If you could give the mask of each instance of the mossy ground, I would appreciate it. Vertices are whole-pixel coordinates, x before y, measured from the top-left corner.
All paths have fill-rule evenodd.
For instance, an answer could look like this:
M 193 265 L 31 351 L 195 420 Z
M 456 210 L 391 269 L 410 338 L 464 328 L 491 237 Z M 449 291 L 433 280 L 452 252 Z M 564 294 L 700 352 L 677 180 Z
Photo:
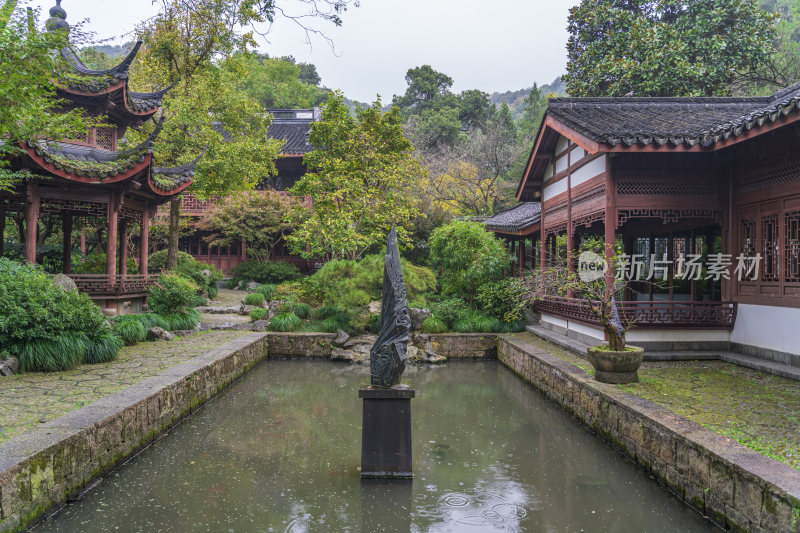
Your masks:
M 75 410 L 163 371 L 198 355 L 204 354 L 248 333 L 235 331 L 213 331 L 194 334 L 186 337 L 177 337 L 172 341 L 143 342 L 136 345 L 123 347 L 117 359 L 112 362 L 94 365 L 83 365 L 71 371 L 50 373 L 24 373 L 0 379 L 0 404 L 4 407 L 0 412 L 0 443 L 14 436 L 34 428 L 38 423 L 48 421 Z
M 640 383 L 617 386 L 622 389 L 665 407 L 741 444 L 800 470 L 800 382 L 719 361 L 684 361 L 680 362 L 644 362 L 639 371 Z M 588 372 L 593 370 L 589 361 L 573 353 L 564 351 L 538 338 L 534 341 L 563 360 Z

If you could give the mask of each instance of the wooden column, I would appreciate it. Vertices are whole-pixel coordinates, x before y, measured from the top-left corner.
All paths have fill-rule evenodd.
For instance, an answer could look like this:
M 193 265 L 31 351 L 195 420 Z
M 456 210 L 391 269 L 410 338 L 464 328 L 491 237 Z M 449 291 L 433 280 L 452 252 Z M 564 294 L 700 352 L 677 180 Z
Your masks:
M 72 240 L 73 218 L 71 214 L 63 214 L 62 219 L 63 247 L 62 259 L 63 265 L 63 274 L 71 274 L 72 250 Z
M 732 260 L 736 265 L 736 259 L 735 255 L 738 251 L 735 242 L 734 209 L 734 181 L 732 176 L 728 173 L 728 194 L 727 211 L 725 219 L 727 222 L 727 230 L 724 234 L 723 243 L 724 253 L 732 254 Z M 729 281 L 723 281 L 724 289 L 724 299 L 729 301 L 733 299 L 734 285 L 736 282 L 733 272 Z M 785 236 L 785 230 L 780 233 Z
M 25 252 L 25 260 L 32 264 L 35 264 L 38 233 L 38 226 L 39 210 L 40 204 L 38 190 L 38 185 L 34 180 L 29 180 L 27 186 L 27 200 L 25 208 L 26 229 Z
M 122 218 L 119 222 L 119 273 L 123 276 L 127 276 L 127 232 L 128 228 L 127 219 Z
M 525 250 L 525 241 L 524 237 L 519 240 L 518 245 L 519 268 L 518 273 L 520 278 L 524 276 L 525 256 L 524 257 Z
M 108 224 L 106 253 L 107 257 L 106 274 L 110 276 L 115 276 L 117 272 L 117 256 L 118 226 L 119 194 L 112 192 L 110 195 L 107 212 L 107 220 Z
M 80 246 L 81 258 L 81 262 L 85 262 L 86 252 L 86 236 L 85 227 L 81 229 L 80 238 Z
M 247 258 L 246 249 L 247 251 L 247 244 L 245 239 L 242 239 L 241 259 L 244 262 Z
M 0 209 L 0 257 L 4 256 L 4 244 L 5 240 L 4 235 L 6 223 L 6 213 L 5 209 Z
M 615 191 L 611 160 L 610 156 L 606 156 L 606 168 L 605 191 L 606 199 L 604 223 L 604 235 L 605 257 L 608 266 L 605 277 L 606 291 L 612 294 L 615 286 L 615 267 L 614 263 L 615 247 L 615 239 L 617 220 Z
M 143 275 L 148 275 L 149 257 L 149 238 L 150 216 L 150 207 L 148 203 L 143 209 L 139 245 L 139 273 Z
M 571 153 L 573 149 L 571 143 L 568 144 L 567 161 L 567 174 L 566 178 L 567 182 L 567 225 L 566 229 L 567 233 L 567 272 L 573 272 L 575 267 L 574 260 L 574 240 L 572 218 L 572 205 L 571 182 Z M 568 297 L 572 297 L 572 292 L 571 289 L 568 293 Z

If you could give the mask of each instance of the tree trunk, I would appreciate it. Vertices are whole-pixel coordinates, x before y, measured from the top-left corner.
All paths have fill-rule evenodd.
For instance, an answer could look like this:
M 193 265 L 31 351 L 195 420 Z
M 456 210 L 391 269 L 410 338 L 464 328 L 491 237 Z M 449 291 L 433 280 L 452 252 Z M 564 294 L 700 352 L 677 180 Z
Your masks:
M 170 202 L 169 228 L 168 245 L 168 250 L 166 268 L 168 270 L 174 270 L 177 266 L 179 232 L 180 200 L 176 198 Z

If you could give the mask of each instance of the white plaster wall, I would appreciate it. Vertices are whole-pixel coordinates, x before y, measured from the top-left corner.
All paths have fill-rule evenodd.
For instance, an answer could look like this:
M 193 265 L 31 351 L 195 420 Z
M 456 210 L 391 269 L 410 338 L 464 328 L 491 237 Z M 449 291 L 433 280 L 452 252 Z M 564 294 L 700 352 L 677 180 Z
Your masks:
M 605 341 L 605 337 L 604 333 L 601 329 L 592 327 L 584 324 L 572 321 L 569 321 L 568 329 L 577 333 L 585 335 L 596 339 L 600 341 Z
M 555 161 L 555 172 L 558 173 L 563 171 L 567 169 L 568 167 L 568 158 L 566 154 L 565 154 Z
M 543 200 L 546 201 L 562 193 L 566 192 L 567 188 L 567 180 L 568 179 L 564 178 L 550 185 L 545 186 L 543 194 Z
M 555 316 L 542 313 L 540 316 L 540 321 L 547 323 L 563 328 L 567 328 L 568 324 L 567 320 L 560 317 Z
M 569 142 L 567 138 L 563 136 L 559 136 L 559 138 L 556 144 L 555 153 L 556 154 L 560 154 L 565 151 L 567 147 L 569 143 Z
M 604 172 L 606 167 L 606 156 L 604 155 L 587 163 L 571 173 L 570 181 L 573 188 Z
M 550 162 L 546 168 L 544 175 L 544 180 L 542 180 L 546 182 L 554 175 L 554 168 L 552 162 L 551 164 Z
M 626 341 L 634 344 L 637 342 L 695 342 L 699 341 L 714 342 L 729 342 L 730 332 L 726 330 L 682 330 L 678 331 L 660 330 L 648 330 L 650 331 L 637 330 L 634 328 L 626 333 Z
M 574 164 L 576 162 L 581 159 L 586 155 L 586 151 L 581 147 L 579 146 L 575 148 L 570 152 L 570 162 Z
M 732 342 L 795 354 L 800 354 L 800 309 L 774 306 L 739 304 L 735 324 L 730 338 Z

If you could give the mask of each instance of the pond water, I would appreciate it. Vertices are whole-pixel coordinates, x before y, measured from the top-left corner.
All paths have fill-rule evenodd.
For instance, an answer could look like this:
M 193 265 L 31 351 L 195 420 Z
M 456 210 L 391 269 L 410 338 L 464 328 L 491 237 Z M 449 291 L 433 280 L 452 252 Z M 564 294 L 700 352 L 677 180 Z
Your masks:
M 359 477 L 361 404 L 356 389 L 368 381 L 368 367 L 317 361 L 266 361 L 189 419 L 105 479 L 83 497 L 38 526 L 35 532 L 319 532 L 489 532 L 512 531 L 547 532 L 663 532 L 716 531 L 713 526 L 500 364 L 493 362 L 473 362 L 408 368 L 403 378 L 418 391 L 412 405 L 415 480 L 408 482 L 361 482 Z

